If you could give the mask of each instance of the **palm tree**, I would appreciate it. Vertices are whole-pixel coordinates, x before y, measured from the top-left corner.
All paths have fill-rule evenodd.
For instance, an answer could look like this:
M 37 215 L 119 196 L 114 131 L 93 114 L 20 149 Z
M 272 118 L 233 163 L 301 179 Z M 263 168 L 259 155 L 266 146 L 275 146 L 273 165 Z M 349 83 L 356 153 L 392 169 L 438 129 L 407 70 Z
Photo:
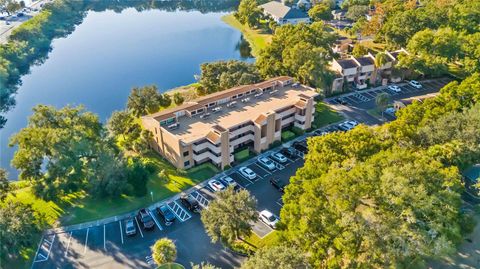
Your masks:
M 390 101 L 390 95 L 387 93 L 381 93 L 377 95 L 375 99 L 375 104 L 376 102 L 377 108 L 381 111 L 382 119 L 383 117 L 383 113 Z
M 152 256 L 155 262 L 159 265 L 160 265 L 173 262 L 176 259 L 177 253 L 176 247 L 173 241 L 167 238 L 162 238 L 158 240 L 157 240 L 153 246 L 151 248 L 152 252 Z

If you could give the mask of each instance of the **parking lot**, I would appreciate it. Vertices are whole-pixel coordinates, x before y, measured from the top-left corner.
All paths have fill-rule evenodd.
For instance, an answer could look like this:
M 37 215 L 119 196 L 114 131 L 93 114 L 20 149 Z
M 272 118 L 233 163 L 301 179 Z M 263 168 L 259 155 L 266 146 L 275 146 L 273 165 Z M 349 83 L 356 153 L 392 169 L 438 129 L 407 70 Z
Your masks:
M 156 268 L 151 256 L 150 246 L 159 238 L 168 237 L 175 242 L 178 254 L 177 261 L 188 268 L 191 262 L 196 264 L 206 261 L 222 268 L 233 268 L 239 266 L 243 258 L 227 250 L 220 243 L 212 244 L 204 229 L 198 213 L 191 212 L 184 207 L 179 200 L 168 201 L 167 205 L 175 215 L 176 219 L 172 225 L 166 226 L 156 212 L 150 211 L 156 226 L 150 232 L 140 228 L 140 220 L 136 217 L 134 222 L 137 229 L 137 234 L 130 237 L 126 235 L 125 226 L 125 219 L 119 219 L 110 223 L 69 231 L 46 234 L 42 239 L 31 268 L 152 268 Z M 272 186 L 269 181 L 273 176 L 286 183 L 299 167 L 303 166 L 303 159 L 299 157 L 289 159 L 283 166 L 277 163 L 275 170 L 270 171 L 258 164 L 255 159 L 247 161 L 245 165 L 257 174 L 256 179 L 250 180 L 238 172 L 239 167 L 230 170 L 221 176 L 231 176 L 241 187 L 250 191 L 258 201 L 257 208 L 259 212 L 266 209 L 279 217 L 281 206 L 281 192 Z M 199 203 L 202 208 L 206 208 L 216 195 L 210 187 L 206 186 L 191 192 L 190 195 Z M 252 224 L 253 230 L 261 239 L 274 230 L 260 220 Z
M 378 94 L 383 93 L 388 93 L 391 97 L 392 102 L 395 101 L 404 99 L 433 93 L 437 92 L 452 79 L 447 78 L 439 78 L 439 79 L 424 81 L 420 81 L 422 88 L 418 89 L 406 83 L 398 84 L 401 91 L 397 92 L 389 90 L 387 86 L 374 88 L 372 89 L 345 94 L 337 97 L 327 99 L 326 101 L 337 110 L 342 112 L 352 119 L 369 124 L 381 124 L 380 120 L 366 113 L 367 110 L 376 108 L 375 99 Z

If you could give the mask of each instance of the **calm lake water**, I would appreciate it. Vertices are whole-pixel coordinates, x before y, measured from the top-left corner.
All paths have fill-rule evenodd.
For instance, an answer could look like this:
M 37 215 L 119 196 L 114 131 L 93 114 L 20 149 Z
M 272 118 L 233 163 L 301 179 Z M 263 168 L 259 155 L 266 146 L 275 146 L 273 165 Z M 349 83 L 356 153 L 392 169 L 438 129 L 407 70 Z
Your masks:
M 31 73 L 23 77 L 23 84 L 19 89 L 16 97 L 17 105 L 7 115 L 8 122 L 0 132 L 0 165 L 9 171 L 10 179 L 15 179 L 18 173 L 9 165 L 15 149 L 7 147 L 10 136 L 26 126 L 32 107 L 38 104 L 45 104 L 62 107 L 68 104 L 75 105 L 83 104 L 89 110 L 98 114 L 102 121 L 106 120 L 114 110 L 124 109 L 131 87 L 151 84 L 156 84 L 162 91 L 195 82 L 194 75 L 199 73 L 199 65 L 204 62 L 232 59 L 253 60 L 240 56 L 239 45 L 242 40 L 241 33 L 221 21 L 221 17 L 227 13 L 211 13 L 203 14 L 197 11 L 180 11 L 172 12 L 153 10 L 139 12 L 130 7 L 117 14 L 112 11 L 98 12 L 89 12 L 84 20 L 68 38 L 54 40 L 52 45 L 53 49 L 45 63 L 31 68 Z

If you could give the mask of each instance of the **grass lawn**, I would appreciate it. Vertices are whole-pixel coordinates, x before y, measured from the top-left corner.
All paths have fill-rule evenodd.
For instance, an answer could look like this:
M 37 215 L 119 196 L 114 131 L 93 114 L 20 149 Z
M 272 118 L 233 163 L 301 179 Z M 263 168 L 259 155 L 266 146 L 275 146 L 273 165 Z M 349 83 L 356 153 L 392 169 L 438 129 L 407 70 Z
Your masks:
M 255 30 L 251 29 L 247 26 L 242 24 L 234 17 L 233 13 L 221 17 L 223 21 L 233 27 L 241 31 L 244 37 L 249 43 L 252 50 L 252 55 L 256 57 L 261 49 L 265 48 L 271 41 L 272 35 L 268 33 L 265 33 L 263 29 Z
M 245 240 L 246 243 L 249 244 L 257 249 L 261 248 L 265 246 L 270 246 L 275 244 L 278 243 L 279 239 L 279 235 L 278 231 L 275 230 L 263 238 L 258 237 L 255 233 L 253 233 L 247 238 Z
M 312 127 L 315 128 L 319 128 L 327 125 L 333 123 L 343 120 L 343 116 L 329 108 L 326 104 L 322 102 L 318 102 L 316 105 L 315 118 L 313 124 L 312 122 Z
M 295 133 L 291 132 L 293 131 L 288 130 L 281 132 L 281 138 L 282 142 L 285 142 L 290 140 L 296 137 Z
M 244 161 L 254 156 L 253 153 L 251 153 L 249 148 L 245 148 L 245 149 L 239 151 L 235 153 L 234 154 L 234 158 L 235 162 L 239 162 L 239 163 Z

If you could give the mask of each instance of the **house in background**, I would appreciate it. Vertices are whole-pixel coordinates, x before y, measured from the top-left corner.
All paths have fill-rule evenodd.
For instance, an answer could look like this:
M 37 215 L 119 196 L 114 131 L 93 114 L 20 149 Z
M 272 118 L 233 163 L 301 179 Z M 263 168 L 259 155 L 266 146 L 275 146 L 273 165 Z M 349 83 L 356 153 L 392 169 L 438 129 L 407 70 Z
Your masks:
M 292 8 L 287 6 L 282 3 L 276 1 L 272 1 L 265 4 L 258 6 L 263 9 L 264 15 L 271 17 L 274 21 L 281 25 L 287 24 L 310 23 L 310 19 L 307 13 L 300 9 L 296 8 Z
M 334 43 L 332 47 L 332 52 L 340 54 L 348 52 L 350 47 L 353 42 L 351 39 L 343 36 L 340 36 Z
M 342 10 L 335 10 L 331 11 L 331 12 L 333 16 L 333 20 L 338 20 L 342 21 L 347 19 L 346 16 L 346 11 Z
M 304 10 L 309 10 L 312 6 L 312 4 L 310 0 L 298 0 L 295 6 L 297 8 Z

